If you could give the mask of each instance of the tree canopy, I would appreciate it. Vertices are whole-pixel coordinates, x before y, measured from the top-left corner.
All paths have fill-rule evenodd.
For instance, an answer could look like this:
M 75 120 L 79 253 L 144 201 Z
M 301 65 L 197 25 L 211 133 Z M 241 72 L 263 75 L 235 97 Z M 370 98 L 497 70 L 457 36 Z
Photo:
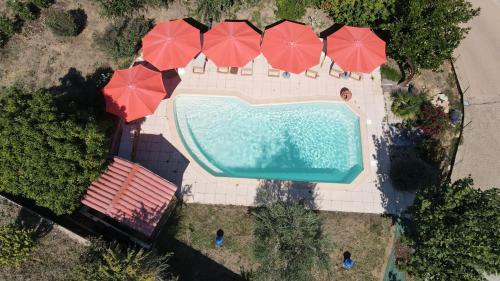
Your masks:
M 7 88 L 0 90 L 0 167 L 0 191 L 23 196 L 33 200 L 39 205 L 50 209 L 57 214 L 68 214 L 75 210 L 79 204 L 79 199 L 92 180 L 98 177 L 104 168 L 109 146 L 109 129 L 111 125 L 109 121 L 100 121 L 97 111 L 75 97 L 68 94 L 54 94 L 47 90 L 28 91 L 16 88 Z
M 386 20 L 393 15 L 396 0 L 373 0 L 369 1 L 361 0 L 319 0 L 319 6 L 327 12 L 328 12 L 333 19 L 335 23 L 343 24 L 366 27 L 377 27 L 377 25 Z
M 497 188 L 484 191 L 473 189 L 473 182 L 471 177 L 456 181 L 452 184 L 448 183 L 424 189 L 418 192 L 415 203 L 410 212 L 413 218 L 414 229 L 407 232 L 406 236 L 410 246 L 415 250 L 407 266 L 410 273 L 423 280 L 485 280 L 481 272 L 491 273 L 500 270 L 500 192 Z
M 320 272 L 324 274 L 328 273 L 329 256 L 326 254 L 327 244 L 323 235 L 321 221 L 318 215 L 305 207 L 303 203 L 288 203 L 280 201 L 268 204 L 264 207 L 260 207 L 255 213 L 255 240 L 254 249 L 255 255 L 260 264 L 260 266 L 255 273 L 255 280 L 291 280 L 300 281 L 313 280 L 313 272 Z
M 398 2 L 393 18 L 386 24 L 386 28 L 390 31 L 390 38 L 388 46 L 389 54 L 398 61 L 404 61 L 408 59 L 414 64 L 416 68 L 423 68 L 436 69 L 442 64 L 444 60 L 451 58 L 453 52 L 458 46 L 469 30 L 469 28 L 462 26 L 475 16 L 479 14 L 479 9 L 473 8 L 471 3 L 466 0 L 442 0 L 438 1 L 418 0 L 405 0 Z

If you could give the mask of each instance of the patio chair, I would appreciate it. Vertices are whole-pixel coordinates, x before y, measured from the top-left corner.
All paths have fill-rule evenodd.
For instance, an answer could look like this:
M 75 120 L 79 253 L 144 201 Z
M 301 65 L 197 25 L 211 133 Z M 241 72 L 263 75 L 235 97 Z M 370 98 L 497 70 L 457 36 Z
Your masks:
M 268 76 L 271 77 L 279 77 L 280 75 L 280 71 L 277 69 L 275 69 L 270 66 L 269 67 L 268 72 Z
M 217 67 L 217 71 L 218 73 L 222 73 L 226 74 L 229 73 L 230 69 L 230 67 Z
M 193 64 L 193 73 L 200 74 L 204 74 L 205 72 L 205 68 L 207 60 L 206 56 L 202 53 L 200 53 L 193 61 L 192 66 Z
M 241 75 L 245 76 L 249 76 L 253 75 L 253 60 L 250 61 L 250 62 L 246 64 L 242 69 L 241 67 Z
M 341 76 L 344 72 L 340 67 L 333 62 L 332 63 L 330 67 L 329 74 L 334 77 L 338 78 L 342 77 Z
M 305 75 L 310 78 L 317 79 L 315 78 L 319 77 L 319 72 L 318 74 L 320 66 L 320 65 L 318 65 L 310 69 L 308 69 L 305 71 Z
M 350 78 L 354 79 L 355 80 L 360 81 L 362 78 L 362 74 L 357 72 L 351 72 L 350 74 Z

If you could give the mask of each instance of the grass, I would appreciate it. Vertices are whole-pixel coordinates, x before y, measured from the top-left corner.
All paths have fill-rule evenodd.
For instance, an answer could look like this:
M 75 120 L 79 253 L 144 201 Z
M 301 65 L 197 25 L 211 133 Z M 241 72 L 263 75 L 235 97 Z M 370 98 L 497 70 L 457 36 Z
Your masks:
M 159 234 L 165 238 L 158 246 L 162 248 L 175 251 L 173 267 L 178 269 L 184 276 L 188 275 L 185 280 L 241 280 L 223 271 L 228 271 L 237 274 L 250 271 L 258 266 L 253 256 L 252 250 L 253 228 L 253 221 L 247 207 L 189 204 L 182 207 L 177 216 L 178 220 L 174 233 L 170 233 L 175 239 L 167 238 L 167 232 Z M 385 270 L 384 265 L 388 254 L 387 250 L 392 236 L 391 220 L 378 215 L 330 212 L 319 212 L 324 222 L 324 230 L 330 241 L 332 250 L 330 254 L 335 275 L 335 279 L 349 281 L 362 280 L 366 281 L 375 280 L 380 280 Z M 352 270 L 346 271 L 341 268 L 342 254 L 346 251 L 351 252 L 356 264 Z M 225 244 L 220 248 L 215 248 L 213 242 L 215 233 L 219 228 L 225 231 Z M 175 244 L 181 244 L 183 248 L 171 247 Z M 219 272 L 214 275 L 207 275 L 211 272 Z M 179 250 L 192 254 L 179 253 Z M 193 256 L 209 257 L 208 259 Z M 175 258 L 180 254 L 184 256 Z M 192 264 L 198 265 L 193 268 Z
M 399 70 L 385 64 L 381 66 L 381 73 L 382 79 L 387 79 L 392 81 L 396 81 L 396 82 L 400 80 L 402 76 Z

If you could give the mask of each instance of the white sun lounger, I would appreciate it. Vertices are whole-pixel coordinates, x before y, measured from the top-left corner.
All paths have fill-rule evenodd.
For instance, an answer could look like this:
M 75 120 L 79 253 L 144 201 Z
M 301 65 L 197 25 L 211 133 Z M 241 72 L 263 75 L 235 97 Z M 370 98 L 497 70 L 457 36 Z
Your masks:
M 245 76 L 249 76 L 253 75 L 253 60 L 250 61 L 250 62 L 246 64 L 242 69 L 241 67 L 241 75 Z
M 205 68 L 207 60 L 206 56 L 202 53 L 200 53 L 193 61 L 192 63 L 193 67 L 193 73 L 201 74 L 205 73 Z
M 325 60 L 325 54 L 326 53 L 322 52 L 321 53 L 319 64 L 305 71 L 305 74 L 307 77 L 317 79 L 315 78 L 319 77 L 319 72 Z
M 362 74 L 357 72 L 351 72 L 350 74 L 350 78 L 352 78 L 352 79 L 360 81 L 362 78 Z
M 229 73 L 230 69 L 230 67 L 217 67 L 217 71 L 218 73 L 222 73 L 226 74 Z
M 329 74 L 334 77 L 338 78 L 342 77 L 341 76 L 344 72 L 338 65 L 333 62 L 332 63 L 330 67 Z
M 269 64 L 268 75 L 270 77 L 279 77 L 280 75 L 280 71 L 277 69 L 272 68 Z

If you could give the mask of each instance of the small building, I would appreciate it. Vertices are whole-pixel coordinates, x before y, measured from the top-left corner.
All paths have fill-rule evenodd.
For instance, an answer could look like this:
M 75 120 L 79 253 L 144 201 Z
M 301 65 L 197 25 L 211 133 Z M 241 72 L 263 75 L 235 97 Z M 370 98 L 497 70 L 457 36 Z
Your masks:
M 176 185 L 164 179 L 138 164 L 130 162 L 120 157 L 114 157 L 107 169 L 98 179 L 91 184 L 81 202 L 84 206 L 79 212 L 96 222 L 100 222 L 145 247 L 149 247 L 162 223 L 167 219 L 171 207 L 176 200 L 175 193 L 177 189 Z

